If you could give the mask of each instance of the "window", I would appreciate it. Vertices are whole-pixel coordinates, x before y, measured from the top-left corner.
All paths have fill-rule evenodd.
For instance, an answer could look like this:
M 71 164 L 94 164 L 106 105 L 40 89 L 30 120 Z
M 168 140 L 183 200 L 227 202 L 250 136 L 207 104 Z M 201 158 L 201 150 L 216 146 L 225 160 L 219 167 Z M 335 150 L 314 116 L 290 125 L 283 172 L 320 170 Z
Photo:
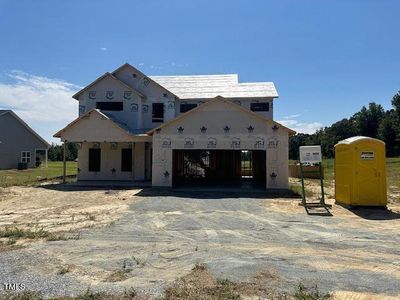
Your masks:
M 189 111 L 194 108 L 197 107 L 197 104 L 182 103 L 181 105 L 180 103 L 180 112 L 183 113 Z
M 21 154 L 21 162 L 26 163 L 30 163 L 31 161 L 31 152 L 29 151 L 22 151 Z
M 123 109 L 123 102 L 97 102 L 96 104 L 96 108 L 101 110 L 108 111 L 122 111 Z
M 98 172 L 100 171 L 101 159 L 101 149 L 95 148 L 90 148 L 89 151 L 89 172 Z
M 132 149 L 126 148 L 128 149 L 122 149 L 121 156 L 121 171 L 124 172 L 132 172 Z
M 153 103 L 152 106 L 152 122 L 163 122 L 164 120 L 164 104 L 162 103 Z
M 253 111 L 269 111 L 269 102 L 260 102 L 258 103 L 251 103 L 250 105 L 250 109 Z

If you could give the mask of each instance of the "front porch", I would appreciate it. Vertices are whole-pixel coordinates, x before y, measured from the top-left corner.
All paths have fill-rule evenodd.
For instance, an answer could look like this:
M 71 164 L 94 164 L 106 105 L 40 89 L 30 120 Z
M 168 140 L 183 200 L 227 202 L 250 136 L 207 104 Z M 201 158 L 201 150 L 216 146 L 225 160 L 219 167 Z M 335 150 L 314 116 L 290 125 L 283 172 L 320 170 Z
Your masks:
M 78 170 L 77 181 L 116 181 L 137 182 L 151 180 L 151 143 L 147 142 L 78 142 Z
M 53 136 L 58 137 L 64 142 L 64 155 L 67 143 L 76 143 L 78 146 L 78 170 L 77 181 L 125 181 L 130 182 L 151 180 L 152 174 L 152 138 L 146 134 L 136 132 L 125 124 L 118 123 L 110 117 L 97 110 L 92 110 L 78 118 Z

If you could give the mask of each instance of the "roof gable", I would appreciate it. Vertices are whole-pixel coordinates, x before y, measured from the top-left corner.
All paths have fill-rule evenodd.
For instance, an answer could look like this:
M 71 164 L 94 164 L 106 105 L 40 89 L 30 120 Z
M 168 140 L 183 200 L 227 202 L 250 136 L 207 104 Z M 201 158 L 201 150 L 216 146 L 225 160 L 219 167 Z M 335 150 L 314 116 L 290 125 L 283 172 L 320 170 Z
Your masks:
M 151 78 L 153 77 L 148 76 L 130 64 L 128 63 L 126 63 L 119 67 L 111 73 L 114 76 L 121 70 L 125 68 L 129 68 L 130 69 L 135 73 L 139 74 L 139 76 L 143 78 L 147 78 L 152 82 L 163 90 L 171 94 L 176 97 L 178 97 L 174 92 L 162 85 L 153 79 Z
M 118 131 L 119 135 L 124 136 L 128 138 L 128 137 L 132 136 L 132 134 L 124 128 L 115 122 L 108 116 L 96 109 L 92 109 L 76 119 L 53 135 L 55 137 L 62 138 L 63 135 L 69 131 L 73 131 L 75 127 L 79 126 L 81 123 L 85 123 L 86 120 L 90 119 L 93 114 L 95 117 L 95 119 L 102 120 L 107 122 L 107 129 L 111 130 L 115 130 Z M 108 134 L 106 133 L 104 132 L 104 134 Z
M 11 115 L 12 117 L 24 127 L 33 135 L 40 141 L 48 147 L 50 147 L 50 144 L 45 140 L 37 133 L 25 122 L 15 113 L 11 110 L 0 110 L 0 117 L 1 117 L 7 114 Z
M 175 118 L 147 132 L 150 135 L 159 130 L 163 128 L 168 127 L 177 122 L 186 119 L 200 111 L 213 110 L 212 106 L 218 105 L 222 105 L 231 110 L 240 111 L 246 114 L 248 114 L 257 119 L 263 122 L 270 124 L 276 125 L 282 128 L 287 130 L 293 136 L 296 132 L 286 127 L 281 124 L 269 119 L 267 119 L 260 115 L 250 110 L 232 102 L 220 96 L 216 96 L 213 100 L 208 101 L 205 103 L 187 112 L 182 114 Z
M 128 85 L 110 73 L 108 72 L 107 72 L 101 76 L 94 81 L 78 92 L 72 96 L 74 99 L 78 100 L 80 95 L 84 92 L 89 89 L 96 84 L 102 80 L 106 78 L 109 78 L 117 82 L 122 86 L 125 88 L 126 88 L 133 92 L 137 95 L 142 98 L 146 97 L 137 91 L 132 87 Z

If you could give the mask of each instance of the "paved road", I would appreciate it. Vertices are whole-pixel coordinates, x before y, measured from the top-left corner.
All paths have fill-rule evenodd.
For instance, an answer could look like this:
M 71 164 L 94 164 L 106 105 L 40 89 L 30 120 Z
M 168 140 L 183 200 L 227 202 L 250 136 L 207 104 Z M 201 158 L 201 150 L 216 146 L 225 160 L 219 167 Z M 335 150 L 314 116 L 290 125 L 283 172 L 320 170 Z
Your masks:
M 47 295 L 73 294 L 85 290 L 89 284 L 95 290 L 122 290 L 131 286 L 157 296 L 167 284 L 178 277 L 188 273 L 196 263 L 206 263 L 215 276 L 235 280 L 245 280 L 259 271 L 268 270 L 275 272 L 279 278 L 275 285 L 276 289 L 290 291 L 301 281 L 307 284 L 318 284 L 321 291 L 354 291 L 380 293 L 393 296 L 400 295 L 400 220 L 398 214 L 379 212 L 376 220 L 376 211 L 356 211 L 356 214 L 335 206 L 332 217 L 306 215 L 294 199 L 239 198 L 221 194 L 196 193 L 195 198 L 182 193 L 167 196 L 154 193 L 143 193 L 120 220 L 108 227 L 85 230 L 80 240 L 59 241 L 37 244 L 22 250 L 0 253 L 0 282 L 24 282 L 29 289 L 43 290 Z M 124 269 L 132 269 L 127 280 L 116 283 L 102 282 L 108 273 Z M 73 266 L 71 273 L 57 275 L 57 269 L 68 264 Z

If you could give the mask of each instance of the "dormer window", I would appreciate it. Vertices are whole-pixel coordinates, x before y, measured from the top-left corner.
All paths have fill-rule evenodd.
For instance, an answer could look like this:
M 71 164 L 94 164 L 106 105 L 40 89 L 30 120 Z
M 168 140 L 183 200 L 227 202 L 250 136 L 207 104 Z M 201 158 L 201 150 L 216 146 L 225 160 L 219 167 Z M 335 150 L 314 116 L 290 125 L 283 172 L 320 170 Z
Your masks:
M 269 111 L 269 102 L 255 102 L 257 103 L 252 103 L 250 104 L 250 108 L 251 110 L 256 112 L 259 111 L 265 112 Z

